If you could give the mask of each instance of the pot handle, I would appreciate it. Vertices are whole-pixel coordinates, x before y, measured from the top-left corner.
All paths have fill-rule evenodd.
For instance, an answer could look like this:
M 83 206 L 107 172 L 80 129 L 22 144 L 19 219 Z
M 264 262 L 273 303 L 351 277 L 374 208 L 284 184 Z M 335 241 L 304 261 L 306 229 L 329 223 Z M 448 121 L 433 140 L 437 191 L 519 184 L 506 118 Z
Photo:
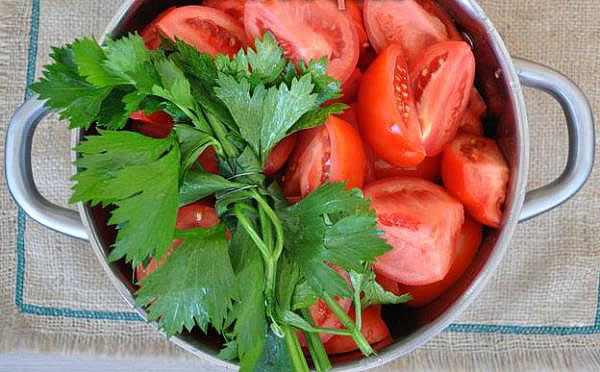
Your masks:
M 561 175 L 555 180 L 549 184 L 528 192 L 526 194 L 519 222 L 525 221 L 548 211 L 560 205 L 576 194 L 586 182 L 591 173 L 594 161 L 595 142 L 594 125 L 594 120 L 589 102 L 582 91 L 568 78 L 556 71 L 548 67 L 522 59 L 514 58 L 515 67 L 520 80 L 523 85 L 541 90 L 551 95 L 561 106 L 564 112 L 568 131 L 569 147 L 567 164 Z
M 54 205 L 41 195 L 34 181 L 31 163 L 31 154 L 33 135 L 41 119 L 47 115 L 48 111 L 44 106 L 44 102 L 34 96 L 26 101 L 14 114 L 11 119 L 6 133 L 5 152 L 5 172 L 8 188 L 17 204 L 22 208 L 27 215 L 43 225 L 53 230 L 86 241 L 88 237 L 80 218 L 79 213 L 73 210 Z

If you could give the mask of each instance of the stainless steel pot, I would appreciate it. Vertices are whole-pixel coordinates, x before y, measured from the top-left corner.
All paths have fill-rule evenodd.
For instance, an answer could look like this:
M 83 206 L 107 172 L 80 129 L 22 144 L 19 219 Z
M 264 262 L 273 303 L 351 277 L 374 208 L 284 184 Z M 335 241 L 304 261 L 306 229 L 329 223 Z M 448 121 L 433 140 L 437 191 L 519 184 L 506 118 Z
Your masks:
M 477 85 L 488 99 L 491 113 L 495 118 L 497 139 L 511 166 L 511 177 L 502 227 L 487 234 L 475 260 L 460 281 L 443 296 L 425 309 L 406 314 L 403 310 L 388 318 L 393 323 L 413 324 L 413 328 L 403 331 L 392 325 L 396 341 L 372 358 L 351 357 L 338 362 L 336 370 L 361 370 L 378 366 L 409 353 L 432 339 L 460 315 L 474 298 L 481 292 L 507 250 L 516 225 L 558 206 L 574 195 L 583 186 L 591 172 L 594 159 L 594 123 L 590 107 L 583 93 L 568 79 L 550 68 L 510 56 L 494 26 L 474 0 L 439 0 L 440 5 L 452 16 L 467 39 L 472 42 L 478 66 Z M 12 117 L 7 133 L 5 151 L 5 169 L 8 186 L 17 204 L 32 218 L 49 228 L 76 238 L 89 240 L 101 264 L 124 299 L 134 308 L 133 286 L 130 281 L 132 270 L 122 263 L 108 263 L 106 255 L 115 233 L 106 225 L 106 212 L 83 204 L 78 205 L 79 213 L 52 204 L 40 195 L 33 179 L 31 165 L 31 150 L 33 134 L 39 122 L 47 113 L 42 101 L 34 97 L 24 103 Z M 566 167 L 560 177 L 551 183 L 533 191 L 526 192 L 529 152 L 529 134 L 522 85 L 536 88 L 551 94 L 564 110 L 569 136 L 569 153 Z M 127 0 L 108 26 L 104 36 L 118 36 L 141 27 L 167 7 L 187 1 Z M 228 368 L 236 368 L 235 364 L 215 358 L 218 349 L 215 340 L 204 336 L 186 334 L 170 340 L 190 352 L 215 364 Z M 80 142 L 83 132 L 77 129 L 73 134 L 73 147 Z M 136 308 L 139 314 L 145 318 L 145 310 Z

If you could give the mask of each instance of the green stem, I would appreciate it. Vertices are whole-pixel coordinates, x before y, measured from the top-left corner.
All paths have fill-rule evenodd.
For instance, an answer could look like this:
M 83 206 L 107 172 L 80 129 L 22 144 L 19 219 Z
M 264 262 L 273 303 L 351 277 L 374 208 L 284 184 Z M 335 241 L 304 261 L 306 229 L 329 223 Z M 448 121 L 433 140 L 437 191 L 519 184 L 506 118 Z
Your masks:
M 370 345 L 360 330 L 356 326 L 352 320 L 341 307 L 328 293 L 324 293 L 323 298 L 329 308 L 342 323 L 344 327 L 352 332 L 352 336 L 355 342 L 363 354 L 368 355 L 374 354 L 374 352 Z
M 308 365 L 303 353 L 297 337 L 295 328 L 288 325 L 281 325 L 281 329 L 282 329 L 284 333 L 284 337 L 288 350 L 292 366 L 292 370 L 295 372 L 308 372 L 309 370 Z
M 273 240 L 272 225 L 270 220 L 267 216 L 263 208 L 258 208 L 259 214 L 259 218 L 261 226 L 262 232 L 262 237 L 268 247 L 270 252 L 272 252 L 273 246 Z
M 221 143 L 224 151 L 229 158 L 236 158 L 239 156 L 239 152 L 231 143 L 227 137 L 227 130 L 224 126 L 220 120 L 211 113 L 207 111 L 204 111 L 204 114 L 208 120 L 210 126 Z
M 283 250 L 284 236 L 283 231 L 282 224 L 279 218 L 268 203 L 265 200 L 258 192 L 254 191 L 254 199 L 258 202 L 259 206 L 263 208 L 268 217 L 271 219 L 272 223 L 275 228 L 276 236 L 276 245 L 273 254 L 276 264 L 280 257 Z
M 244 228 L 259 250 L 263 256 L 263 258 L 266 262 L 270 261 L 270 253 L 268 248 L 256 232 L 251 223 L 244 214 L 242 210 L 244 208 L 237 202 L 234 207 L 234 213 L 237 218 L 240 225 Z
M 324 346 L 318 333 L 307 332 L 305 330 L 304 333 L 309 351 L 316 369 L 320 372 L 322 371 L 326 371 L 332 368 L 331 364 L 329 360 Z M 302 316 L 312 325 L 315 326 L 311 315 L 308 309 L 302 309 L 301 312 Z

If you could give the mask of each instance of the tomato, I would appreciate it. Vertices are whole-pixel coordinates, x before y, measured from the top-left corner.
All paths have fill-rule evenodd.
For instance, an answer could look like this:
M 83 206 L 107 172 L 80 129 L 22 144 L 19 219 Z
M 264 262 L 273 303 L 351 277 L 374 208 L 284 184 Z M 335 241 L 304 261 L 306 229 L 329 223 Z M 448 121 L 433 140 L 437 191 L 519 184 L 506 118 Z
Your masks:
M 449 35 L 445 25 L 439 18 L 425 10 L 416 0 L 365 0 L 363 7 L 363 17 L 370 42 L 377 52 L 394 43 L 401 45 L 406 59 L 410 62 L 424 49 L 436 43 L 448 40 Z
M 384 237 L 393 249 L 376 259 L 372 266 L 376 272 L 400 283 L 411 285 L 423 285 L 435 282 L 444 278 L 450 269 L 455 249 L 456 236 L 464 221 L 464 214 L 462 205 L 441 187 L 429 181 L 413 177 L 395 177 L 373 182 L 364 189 L 365 197 L 371 199 L 371 206 L 375 209 L 378 229 L 384 232 Z
M 245 32 L 239 21 L 227 14 L 221 11 L 210 7 L 190 5 L 191 6 L 184 6 L 173 9 L 157 20 L 155 26 L 160 34 L 172 40 L 179 39 L 193 46 L 200 51 L 214 56 L 217 54 L 226 54 L 232 56 L 247 44 Z
M 197 161 L 203 168 L 206 172 L 214 174 L 218 174 L 219 170 L 219 166 L 217 157 L 215 152 L 212 146 L 209 146 L 201 153 L 197 160 Z
M 399 296 L 400 294 L 401 296 L 400 289 L 400 285 L 396 281 L 385 276 L 380 274 L 376 274 L 376 281 L 381 287 L 387 291 Z
M 219 222 L 215 209 L 203 203 L 197 202 L 180 208 L 177 213 L 176 228 L 181 229 L 194 228 L 201 227 L 205 228 L 212 227 L 218 224 Z M 169 250 L 166 257 L 162 258 L 157 264 L 156 258 L 152 258 L 148 265 L 145 268 L 141 263 L 136 270 L 136 277 L 139 282 L 156 269 L 162 265 L 163 265 L 169 255 L 181 244 L 182 240 L 174 240 L 172 246 Z
M 493 227 L 499 227 L 502 217 L 502 206 L 505 200 L 509 176 L 509 167 L 495 141 L 491 139 L 475 135 L 461 134 L 444 151 L 442 161 L 442 178 L 448 191 L 462 202 L 472 217 L 483 224 Z
M 365 154 L 366 163 L 365 172 L 364 184 L 367 184 L 375 180 L 374 158 L 375 157 L 371 148 L 363 141 L 363 147 Z M 339 117 L 351 124 L 355 129 L 359 130 L 357 115 L 357 103 L 355 102 L 349 105 L 350 107 L 343 112 Z
M 357 95 L 360 88 L 361 82 L 363 75 L 360 69 L 356 68 L 348 79 L 343 83 L 341 87 L 342 95 L 339 99 L 334 100 L 334 102 L 340 102 L 347 103 L 351 102 L 355 100 Z
M 355 129 L 359 130 L 359 128 L 357 116 L 357 104 L 358 103 L 354 102 L 350 104 L 349 105 L 349 106 L 339 117 L 347 122 L 352 125 Z
M 288 1 L 247 1 L 245 8 L 245 27 L 248 37 L 252 39 L 261 38 L 264 31 L 269 30 L 274 34 L 288 59 L 298 62 L 300 60 L 307 61 L 324 56 L 328 56 L 328 74 L 344 83 L 350 76 L 356 67 L 359 55 L 359 43 L 358 38 L 353 20 L 343 11 L 338 10 L 336 3 L 328 0 L 290 0 Z
M 298 142 L 290 160 L 288 168 L 283 180 L 283 192 L 288 197 L 305 196 L 316 189 L 325 182 L 346 181 L 348 188 L 362 187 L 364 182 L 366 162 L 364 149 L 358 131 L 345 121 L 332 115 L 323 126 L 299 132 Z
M 482 238 L 482 226 L 467 216 L 463 225 L 456 239 L 456 251 L 454 261 L 448 273 L 443 280 L 423 286 L 411 286 L 399 285 L 398 289 L 399 293 L 410 293 L 414 299 L 405 304 L 410 307 L 420 307 L 428 304 L 438 297 L 454 284 L 462 275 L 467 269 L 473 260 L 481 242 Z
M 470 47 L 466 42 L 458 41 L 448 41 L 446 42 L 438 43 L 424 50 L 411 67 L 410 74 L 426 151 L 428 156 L 434 156 L 440 153 L 445 145 L 455 137 L 461 117 L 467 106 L 472 88 L 475 74 L 475 60 Z
M 440 171 L 441 167 L 441 156 L 439 155 L 434 157 L 426 157 L 419 165 L 412 167 L 395 167 L 383 160 L 375 160 L 374 165 L 374 170 L 376 179 L 380 179 L 398 176 L 409 176 L 422 178 L 431 181 L 436 181 L 440 179 L 441 175 Z
M 168 136 L 174 125 L 173 119 L 166 113 L 162 111 L 158 111 L 151 114 L 147 114 L 143 111 L 139 111 L 130 115 L 130 117 L 133 121 L 132 125 L 133 129 L 147 136 L 155 138 L 164 138 Z
M 483 136 L 484 134 L 484 130 L 483 125 L 479 117 L 474 114 L 471 110 L 467 109 L 463 114 L 460 121 L 459 120 L 459 125 L 458 132 L 463 133 L 476 135 Z
M 374 344 L 391 337 L 390 331 L 381 316 L 381 305 L 373 305 L 366 308 L 361 311 L 361 321 L 362 325 L 361 330 L 362 333 L 370 344 Z M 351 336 L 334 336 L 324 344 L 327 353 L 331 354 L 346 353 L 358 349 L 358 347 Z M 352 307 L 348 315 L 355 321 L 356 315 Z
M 275 146 L 267 158 L 266 163 L 264 169 L 265 174 L 272 175 L 276 173 L 285 163 L 294 149 L 296 145 L 297 139 L 297 134 L 295 133 L 286 137 Z
M 483 118 L 486 114 L 487 110 L 487 106 L 483 98 L 477 89 L 473 88 L 471 91 L 471 94 L 468 105 L 468 110 L 472 112 L 475 116 L 479 118 Z
M 214 8 L 220 10 L 234 18 L 238 20 L 242 25 L 244 20 L 244 7 L 247 0 L 206 0 L 202 2 L 202 5 Z
M 441 8 L 437 1 L 433 0 L 416 0 L 417 2 L 425 11 L 434 16 L 441 21 L 444 25 L 446 29 L 448 36 L 448 40 L 452 40 L 459 41 L 463 40 L 455 25 L 453 21 L 449 16 L 448 13 Z
M 358 38 L 359 42 L 360 52 L 361 54 L 370 46 L 367 34 L 365 30 L 363 25 L 362 10 L 356 1 L 350 0 L 345 1 L 346 10 L 347 14 L 352 18 Z
M 366 142 L 373 150 L 376 156 L 396 166 L 403 167 L 416 166 L 424 159 L 425 154 L 418 117 L 413 94 L 410 84 L 407 65 L 402 53 L 402 48 L 397 44 L 393 44 L 384 49 L 364 74 L 360 88 L 358 103 L 358 114 L 361 133 Z
M 156 24 L 165 16 L 176 7 L 170 7 L 158 16 L 148 25 L 143 30 L 140 35 L 143 39 L 147 48 L 150 49 L 155 49 L 159 48 L 162 42 L 160 36 L 158 29 L 156 28 Z

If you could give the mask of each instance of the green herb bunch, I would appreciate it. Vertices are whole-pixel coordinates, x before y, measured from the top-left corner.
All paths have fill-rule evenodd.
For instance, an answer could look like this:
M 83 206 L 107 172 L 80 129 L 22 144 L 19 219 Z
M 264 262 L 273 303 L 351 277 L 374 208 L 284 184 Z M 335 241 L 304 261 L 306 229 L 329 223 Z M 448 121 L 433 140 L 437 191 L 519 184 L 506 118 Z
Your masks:
M 140 36 L 133 34 L 101 44 L 88 37 L 52 51 L 53 64 L 46 66 L 43 78 L 31 88 L 73 128 L 90 128 L 93 124 L 96 130 L 76 148 L 78 171 L 71 201 L 113 207 L 109 223 L 119 230 L 109 260 L 124 260 L 135 267 L 154 258 L 165 263 L 142 280 L 136 293 L 137 302 L 169 337 L 198 326 L 205 333 L 210 326 L 224 336 L 226 343 L 219 357 L 239 360 L 242 370 L 305 371 L 309 369 L 296 334 L 303 331 L 315 367 L 320 371 L 332 368 L 318 333 L 351 336 L 366 356 L 374 352 L 360 331 L 361 310 L 372 303 L 398 303 L 408 300 L 385 291 L 375 282 L 370 262 L 390 249 L 377 232 L 374 212 L 359 189 L 347 190 L 342 183 L 325 184 L 293 206 L 287 204 L 276 182 L 262 172 L 267 157 L 277 143 L 294 132 L 322 125 L 329 115 L 343 112 L 344 104 L 323 105 L 340 96 L 340 83 L 327 75 L 326 57 L 297 65 L 286 61 L 272 34 L 266 33 L 262 40 L 255 40 L 255 49 L 242 50 L 233 58 L 219 54 L 215 59 L 182 42 L 166 43 L 158 50 L 148 50 Z M 213 228 L 175 229 L 177 208 L 212 195 L 221 223 Z M 156 139 L 125 129 L 130 115 L 141 110 L 150 113 L 162 110 L 170 114 L 177 123 L 167 138 Z M 322 329 L 315 326 L 307 308 L 321 298 L 344 325 L 344 329 Z M 213 146 L 219 162 L 220 174 L 210 174 L 195 163 L 197 158 L 208 147 Z M 335 297 L 353 298 L 357 322 L 352 320 L 339 305 Z M 183 239 L 183 243 L 166 258 L 173 239 Z M 350 274 L 351 286 L 334 268 L 338 267 Z

